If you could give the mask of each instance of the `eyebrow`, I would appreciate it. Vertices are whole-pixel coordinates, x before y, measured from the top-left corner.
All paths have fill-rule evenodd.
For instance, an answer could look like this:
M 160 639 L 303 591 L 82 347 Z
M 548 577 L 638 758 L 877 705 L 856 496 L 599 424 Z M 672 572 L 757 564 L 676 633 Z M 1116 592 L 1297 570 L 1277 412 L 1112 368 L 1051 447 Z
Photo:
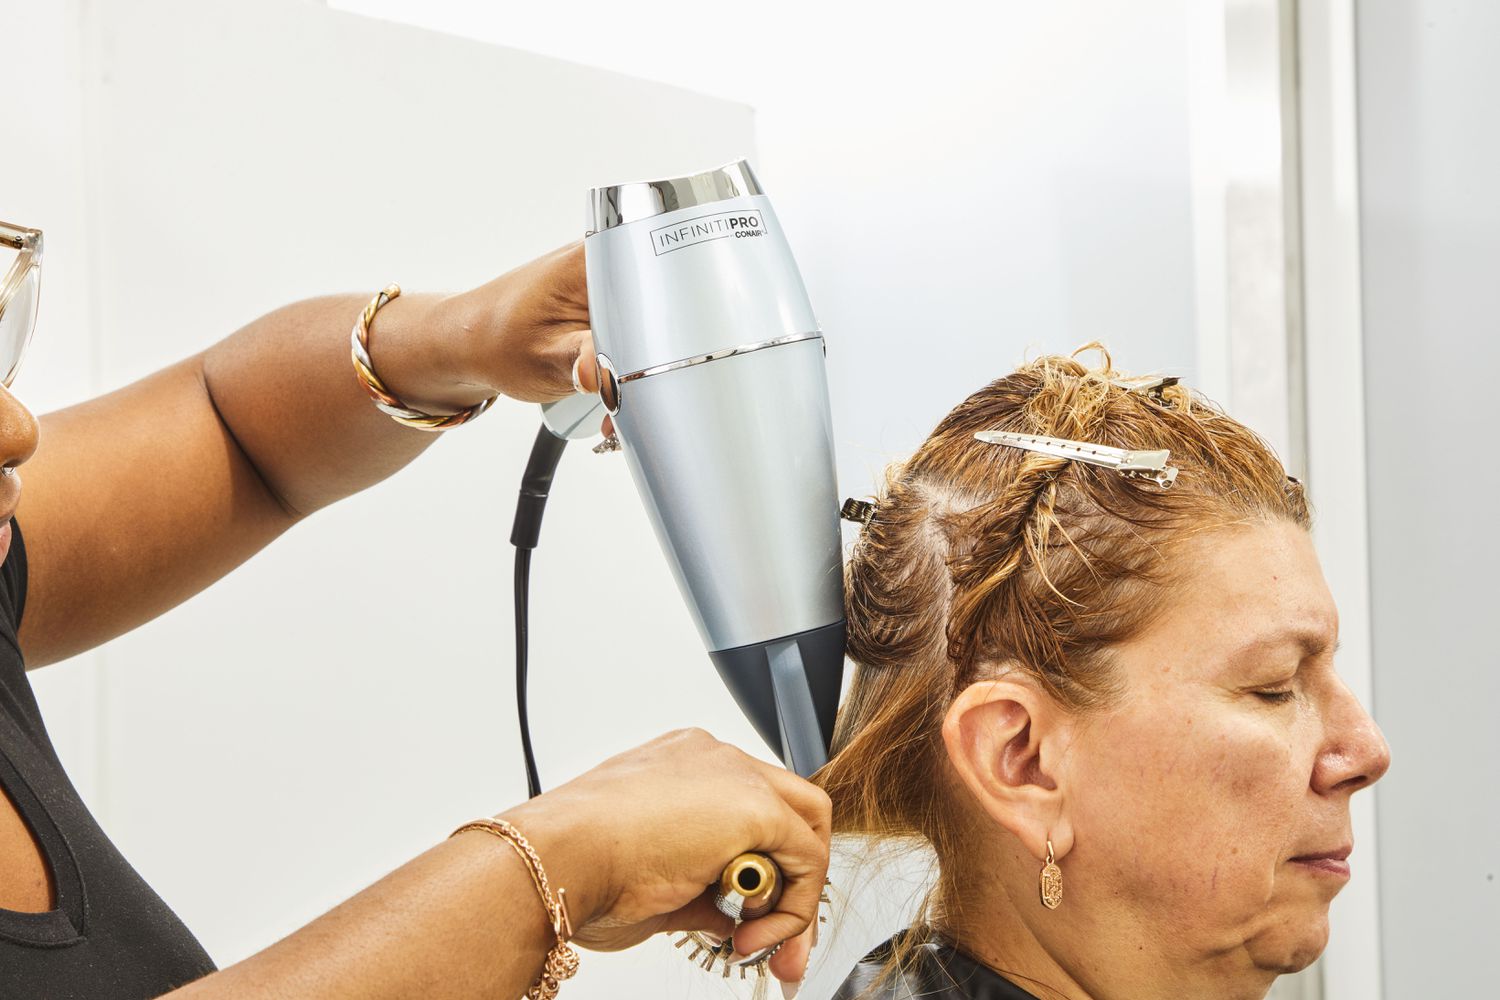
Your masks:
M 1232 663 L 1260 654 L 1287 646 L 1297 646 L 1300 650 L 1302 659 L 1312 658 L 1330 652 L 1327 632 L 1314 628 L 1297 628 L 1255 638 L 1241 646 L 1229 655 L 1228 660 Z M 1336 654 L 1343 643 L 1341 638 L 1333 643 L 1331 653 Z

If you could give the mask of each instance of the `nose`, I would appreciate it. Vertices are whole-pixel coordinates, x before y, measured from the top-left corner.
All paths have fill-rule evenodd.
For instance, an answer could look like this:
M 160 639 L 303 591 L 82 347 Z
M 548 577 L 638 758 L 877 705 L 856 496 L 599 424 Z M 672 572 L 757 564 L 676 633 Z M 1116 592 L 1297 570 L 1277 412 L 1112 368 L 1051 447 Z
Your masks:
M 39 437 L 39 425 L 34 415 L 6 388 L 0 386 L 0 465 L 11 467 L 19 466 L 30 458 L 35 452 Z
M 1350 794 L 1379 780 L 1388 770 L 1390 763 L 1390 750 L 1379 727 L 1342 680 L 1334 678 L 1334 688 L 1328 710 L 1325 743 L 1320 752 L 1313 776 L 1313 789 L 1324 795 Z

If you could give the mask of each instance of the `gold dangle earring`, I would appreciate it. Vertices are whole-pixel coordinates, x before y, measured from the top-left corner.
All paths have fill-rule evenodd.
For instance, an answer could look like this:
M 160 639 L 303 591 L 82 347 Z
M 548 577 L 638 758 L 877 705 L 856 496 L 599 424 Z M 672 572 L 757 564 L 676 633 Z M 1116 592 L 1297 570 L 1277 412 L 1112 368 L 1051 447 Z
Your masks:
M 1048 839 L 1047 844 L 1047 854 L 1046 861 L 1040 873 L 1040 895 L 1042 904 L 1049 909 L 1056 909 L 1060 905 L 1063 893 L 1062 884 L 1062 873 L 1059 866 L 1055 862 L 1052 842 Z

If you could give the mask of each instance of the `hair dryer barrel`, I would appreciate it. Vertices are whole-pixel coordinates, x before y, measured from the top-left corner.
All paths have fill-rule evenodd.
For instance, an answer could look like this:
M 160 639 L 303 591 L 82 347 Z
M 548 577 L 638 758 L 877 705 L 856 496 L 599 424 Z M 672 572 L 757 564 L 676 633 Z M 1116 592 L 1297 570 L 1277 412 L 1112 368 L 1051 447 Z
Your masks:
M 591 234 L 585 242 L 593 334 L 599 354 L 602 388 L 633 477 L 680 588 L 720 675 L 767 743 L 795 770 L 807 775 L 825 762 L 842 678 L 844 641 L 841 553 L 832 429 L 821 334 L 783 232 L 747 164 L 741 162 L 691 177 L 597 189 L 591 199 Z

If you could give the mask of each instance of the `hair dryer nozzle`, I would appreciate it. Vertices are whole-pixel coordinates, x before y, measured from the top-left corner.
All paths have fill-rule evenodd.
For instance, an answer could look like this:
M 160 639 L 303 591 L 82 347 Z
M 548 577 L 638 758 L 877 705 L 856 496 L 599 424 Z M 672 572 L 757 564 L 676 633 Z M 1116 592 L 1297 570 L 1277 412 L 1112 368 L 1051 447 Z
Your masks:
M 842 680 L 845 645 L 845 624 L 841 622 L 771 641 L 709 653 L 721 678 L 760 735 L 788 767 L 802 777 L 809 777 L 827 762 Z

